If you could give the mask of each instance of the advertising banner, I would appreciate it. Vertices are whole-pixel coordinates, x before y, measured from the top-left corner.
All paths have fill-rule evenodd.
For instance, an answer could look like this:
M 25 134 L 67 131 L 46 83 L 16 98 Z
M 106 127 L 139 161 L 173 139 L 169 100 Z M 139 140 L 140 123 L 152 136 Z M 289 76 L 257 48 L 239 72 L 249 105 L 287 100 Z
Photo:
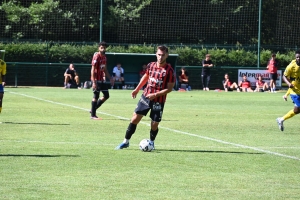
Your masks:
M 239 69 L 238 74 L 238 83 L 243 80 L 242 79 L 243 75 L 246 75 L 248 80 L 251 82 L 251 86 L 254 87 L 256 86 L 256 82 L 258 78 L 259 74 L 260 75 L 262 76 L 262 80 L 268 83 L 270 82 L 270 73 L 266 70 L 255 70 L 243 69 Z M 277 73 L 278 77 L 277 75 L 276 87 L 281 87 L 282 83 L 282 70 L 278 70 Z

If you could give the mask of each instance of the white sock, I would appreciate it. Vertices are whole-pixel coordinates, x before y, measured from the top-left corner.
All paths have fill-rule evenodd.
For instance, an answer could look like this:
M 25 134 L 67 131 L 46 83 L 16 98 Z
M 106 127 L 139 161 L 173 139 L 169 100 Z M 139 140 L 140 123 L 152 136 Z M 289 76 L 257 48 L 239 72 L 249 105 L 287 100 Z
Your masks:
M 128 144 L 129 142 L 129 140 L 125 138 L 123 142 L 123 143 Z
M 280 120 L 283 121 L 284 121 L 283 117 L 281 117 Z

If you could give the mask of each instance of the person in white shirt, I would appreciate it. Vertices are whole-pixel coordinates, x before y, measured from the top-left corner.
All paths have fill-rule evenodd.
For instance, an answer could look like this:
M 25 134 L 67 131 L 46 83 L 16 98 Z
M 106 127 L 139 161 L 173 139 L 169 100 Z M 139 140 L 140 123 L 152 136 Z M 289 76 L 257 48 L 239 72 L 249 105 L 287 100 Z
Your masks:
M 124 77 L 124 69 L 122 68 L 120 63 L 116 63 L 118 64 L 113 68 L 113 78 L 112 85 L 111 89 L 112 88 L 114 87 L 114 83 L 117 82 L 121 82 L 122 88 L 123 88 L 125 84 Z

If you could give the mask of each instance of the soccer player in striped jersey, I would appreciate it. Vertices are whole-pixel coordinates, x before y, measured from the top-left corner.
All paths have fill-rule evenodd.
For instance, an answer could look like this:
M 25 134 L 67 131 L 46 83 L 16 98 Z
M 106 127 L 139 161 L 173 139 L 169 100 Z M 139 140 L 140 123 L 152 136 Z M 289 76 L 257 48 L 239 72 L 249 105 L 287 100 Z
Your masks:
M 288 86 L 289 87 L 290 95 L 291 98 L 294 103 L 294 108 L 287 113 L 282 117 L 277 118 L 276 120 L 280 130 L 284 132 L 284 129 L 283 122 L 288 119 L 300 113 L 300 49 L 298 50 L 297 50 L 295 55 L 296 59 L 291 62 L 286 68 L 282 77 L 284 81 Z
M 98 50 L 100 51 L 95 53 L 92 60 L 91 77 L 92 86 L 93 92 L 93 98 L 91 104 L 91 119 L 98 120 L 102 120 L 96 115 L 96 111 L 109 97 L 109 93 L 107 84 L 105 82 L 105 76 L 111 80 L 111 77 L 107 69 L 107 59 L 105 55 L 105 53 L 107 45 L 105 42 L 100 42 Z M 100 94 L 100 90 L 103 93 L 103 97 L 99 98 Z
M 6 72 L 6 63 L 2 60 L 0 58 L 0 114 L 2 110 L 2 102 L 4 94 L 4 87 L 6 83 L 5 84 Z
M 150 111 L 151 124 L 150 127 L 150 140 L 154 147 L 154 141 L 158 133 L 158 126 L 162 118 L 163 111 L 167 95 L 169 93 L 172 91 L 175 84 L 176 75 L 171 65 L 166 62 L 168 55 L 168 48 L 165 46 L 158 46 L 156 54 L 157 60 L 156 62 L 152 62 L 148 64 L 146 72 L 135 89 L 132 92 L 132 98 L 136 98 L 137 95 L 140 89 L 147 83 L 146 87 L 143 91 L 143 93 L 137 105 L 125 134 L 125 137 L 123 142 L 115 148 L 117 150 L 129 147 L 129 141 L 135 132 L 137 125 L 144 116 Z

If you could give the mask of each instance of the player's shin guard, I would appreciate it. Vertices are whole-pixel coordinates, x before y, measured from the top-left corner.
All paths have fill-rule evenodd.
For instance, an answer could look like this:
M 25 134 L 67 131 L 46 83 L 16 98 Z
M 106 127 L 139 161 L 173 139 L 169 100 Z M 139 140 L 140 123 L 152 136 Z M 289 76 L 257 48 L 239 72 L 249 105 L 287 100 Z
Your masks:
M 98 109 L 104 102 L 100 99 L 97 101 L 96 109 Z
M 132 123 L 130 123 L 128 127 L 126 132 L 125 137 L 127 140 L 131 139 L 132 136 L 135 132 L 137 125 Z
M 158 133 L 158 129 L 154 131 L 151 129 L 150 132 L 150 140 L 153 141 L 154 141 Z
M 95 116 L 96 114 L 96 110 L 97 102 L 95 101 L 96 102 L 92 101 L 91 104 L 91 116 Z

